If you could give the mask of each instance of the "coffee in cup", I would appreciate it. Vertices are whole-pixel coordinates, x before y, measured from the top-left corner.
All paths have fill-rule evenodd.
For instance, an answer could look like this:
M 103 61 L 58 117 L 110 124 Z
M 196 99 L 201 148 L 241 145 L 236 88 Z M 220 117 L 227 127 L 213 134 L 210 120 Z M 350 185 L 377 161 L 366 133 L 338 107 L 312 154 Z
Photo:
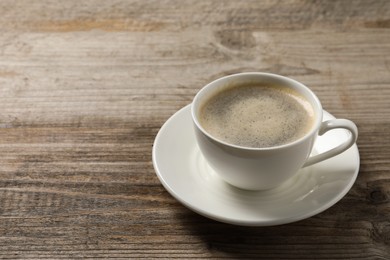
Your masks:
M 246 83 L 234 86 L 217 93 L 205 100 L 200 109 L 199 122 L 206 131 L 219 140 L 235 145 L 247 147 L 260 148 L 277 146 L 286 144 L 296 140 L 304 136 L 313 127 L 314 119 L 314 112 L 312 107 L 306 99 L 296 91 L 279 85 Z

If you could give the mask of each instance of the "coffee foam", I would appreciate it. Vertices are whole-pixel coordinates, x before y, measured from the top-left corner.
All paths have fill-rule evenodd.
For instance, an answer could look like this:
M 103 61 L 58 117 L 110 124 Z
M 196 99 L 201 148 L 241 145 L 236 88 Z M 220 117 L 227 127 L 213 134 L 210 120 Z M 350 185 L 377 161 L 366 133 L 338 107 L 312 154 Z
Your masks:
M 232 87 L 215 94 L 204 103 L 200 111 L 200 123 L 205 130 L 213 136 L 228 143 L 248 147 L 254 147 L 258 148 L 282 145 L 298 139 L 306 134 L 312 127 L 314 120 L 314 112 L 309 102 L 297 92 L 291 89 L 284 87 L 269 85 L 265 86 L 251 84 Z

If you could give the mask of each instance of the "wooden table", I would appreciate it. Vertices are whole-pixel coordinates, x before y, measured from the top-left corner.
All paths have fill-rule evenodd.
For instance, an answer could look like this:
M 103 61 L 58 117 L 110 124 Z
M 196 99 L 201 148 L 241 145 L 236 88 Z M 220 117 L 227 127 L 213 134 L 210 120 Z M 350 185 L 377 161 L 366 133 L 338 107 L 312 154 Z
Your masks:
M 121 1 L 51 1 L 7 0 L 0 3 L 0 258 L 7 258 L 238 258 L 243 257 L 269 259 L 390 259 L 390 1 L 385 1 Z M 322 101 L 324 108 L 337 117 L 349 118 L 358 124 L 361 162 L 358 179 L 348 194 L 334 206 L 319 215 L 294 223 L 272 227 L 241 227 L 217 222 L 198 215 L 180 204 L 161 185 L 153 169 L 151 152 L 154 139 L 160 127 L 176 111 L 190 103 L 196 92 L 205 84 L 221 76 L 243 71 L 262 71 L 282 74 L 298 80 L 311 87 Z

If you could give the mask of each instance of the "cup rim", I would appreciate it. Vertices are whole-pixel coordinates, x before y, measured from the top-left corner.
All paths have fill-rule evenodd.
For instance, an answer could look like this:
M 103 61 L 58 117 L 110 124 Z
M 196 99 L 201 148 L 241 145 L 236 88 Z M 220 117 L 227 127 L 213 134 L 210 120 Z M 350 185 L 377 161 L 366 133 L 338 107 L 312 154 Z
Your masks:
M 323 109 L 320 101 L 313 91 L 303 84 L 298 81 L 288 77 L 272 73 L 262 72 L 244 72 L 240 73 L 233 74 L 219 78 L 207 84 L 199 90 L 195 96 L 191 105 L 191 113 L 192 119 L 197 128 L 205 135 L 209 138 L 215 142 L 225 146 L 242 150 L 251 151 L 272 151 L 291 147 L 296 145 L 308 139 L 314 134 L 316 134 L 322 122 L 323 114 Z M 199 101 L 200 96 L 212 86 L 219 82 L 232 78 L 250 76 L 254 75 L 274 78 L 281 80 L 292 83 L 305 91 L 312 98 L 313 102 L 317 106 L 312 108 L 319 111 L 315 111 L 316 118 L 310 131 L 300 138 L 288 143 L 280 145 L 267 147 L 251 147 L 238 145 L 227 142 L 219 139 L 215 137 L 210 134 L 203 128 L 199 122 L 195 112 L 195 105 L 197 105 Z

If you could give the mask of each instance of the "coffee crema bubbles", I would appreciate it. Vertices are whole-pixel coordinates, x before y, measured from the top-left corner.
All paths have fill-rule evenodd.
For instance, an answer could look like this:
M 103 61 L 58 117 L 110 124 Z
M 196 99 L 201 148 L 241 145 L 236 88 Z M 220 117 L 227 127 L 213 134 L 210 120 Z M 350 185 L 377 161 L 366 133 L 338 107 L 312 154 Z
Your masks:
M 298 92 L 288 87 L 273 85 L 251 84 L 243 84 L 230 87 L 219 92 L 210 97 L 201 105 L 199 117 L 199 122 L 206 132 L 215 138 L 231 144 L 245 147 L 258 148 L 265 148 L 287 144 L 292 142 L 302 137 L 310 131 L 314 123 L 314 111 L 309 102 Z

